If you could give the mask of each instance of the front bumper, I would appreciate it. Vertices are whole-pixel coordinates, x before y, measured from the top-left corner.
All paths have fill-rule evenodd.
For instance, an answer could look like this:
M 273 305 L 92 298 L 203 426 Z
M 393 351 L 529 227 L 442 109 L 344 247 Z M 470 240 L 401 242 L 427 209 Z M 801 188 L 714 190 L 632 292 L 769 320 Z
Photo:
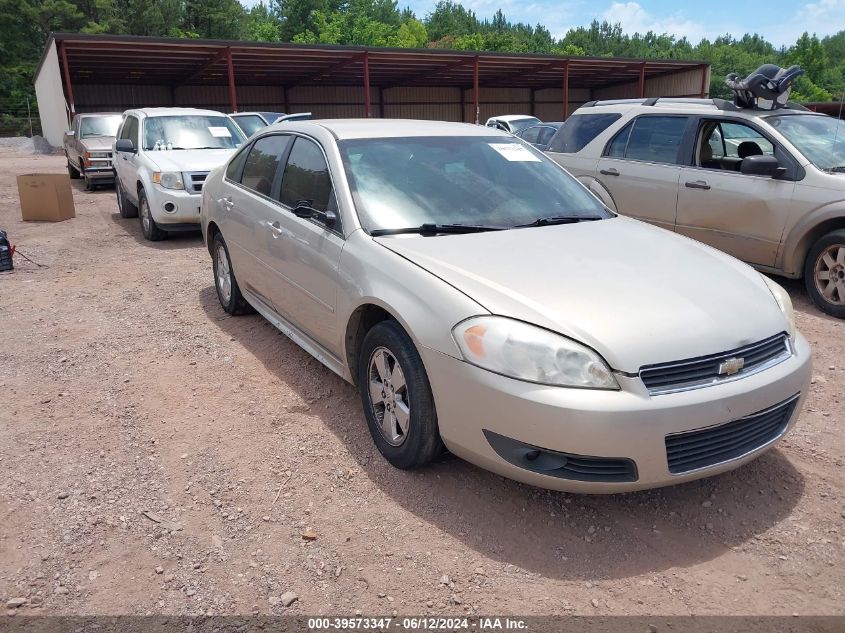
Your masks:
M 162 225 L 162 228 L 167 229 L 167 225 L 188 225 L 195 224 L 198 229 L 201 219 L 200 212 L 201 198 L 201 192 L 195 192 L 184 190 L 177 190 L 165 189 L 157 185 L 152 185 L 151 190 L 148 194 L 148 201 L 153 218 L 157 224 Z
M 110 161 L 102 159 L 96 159 L 96 161 L 92 161 L 84 164 L 83 173 L 86 179 L 100 183 L 113 183 L 115 180 L 115 173 Z
M 670 485 L 728 471 L 750 461 L 771 447 L 795 424 L 808 389 L 812 369 L 809 343 L 799 334 L 794 342 L 794 355 L 766 371 L 735 381 L 673 394 L 649 396 L 639 378 L 616 375 L 622 390 L 608 391 L 551 387 L 523 382 L 495 374 L 425 347 L 421 350 L 433 391 L 442 439 L 451 452 L 484 468 L 516 480 L 544 488 L 587 493 L 616 493 Z M 797 400 L 782 431 L 775 438 L 725 462 L 679 474 L 670 473 L 665 436 L 724 424 L 757 414 L 798 394 Z M 490 443 L 497 436 L 568 455 L 631 460 L 635 465 L 635 481 L 581 481 L 538 473 L 505 460 Z

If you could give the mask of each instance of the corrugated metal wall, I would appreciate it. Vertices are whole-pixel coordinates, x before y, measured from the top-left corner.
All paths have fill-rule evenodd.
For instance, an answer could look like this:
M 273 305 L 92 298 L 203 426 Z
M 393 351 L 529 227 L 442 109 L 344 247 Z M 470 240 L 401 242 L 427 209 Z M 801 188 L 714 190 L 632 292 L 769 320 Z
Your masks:
M 704 81 L 705 91 L 709 91 L 709 68 L 695 68 L 691 70 L 645 79 L 645 97 L 663 97 L 667 96 L 684 97 L 699 97 L 702 89 L 702 74 L 706 73 Z M 638 81 L 626 83 L 593 90 L 593 99 L 639 98 L 639 85 Z
M 78 111 L 120 111 L 133 107 L 178 105 L 207 108 L 228 112 L 230 108 L 227 86 L 216 85 L 175 87 L 148 85 L 108 85 L 78 84 L 73 87 Z M 238 109 L 242 111 L 259 110 L 294 112 L 312 112 L 315 118 L 344 118 L 364 116 L 364 87 L 302 86 L 286 90 L 280 86 L 237 86 Z M 471 122 L 475 120 L 472 90 L 453 87 L 434 86 L 430 87 L 398 87 L 381 90 L 377 86 L 371 89 L 372 115 L 376 117 L 426 119 Z M 532 93 L 528 88 L 498 88 L 481 86 L 479 119 L 482 123 L 495 114 L 532 114 Z M 698 96 L 701 90 L 703 69 L 696 69 L 646 80 L 646 96 Z M 638 81 L 593 90 L 574 88 L 569 89 L 569 113 L 590 99 L 638 98 Z M 533 96 L 533 114 L 543 120 L 562 120 L 562 88 L 535 89 Z M 707 87 L 709 78 L 704 78 Z

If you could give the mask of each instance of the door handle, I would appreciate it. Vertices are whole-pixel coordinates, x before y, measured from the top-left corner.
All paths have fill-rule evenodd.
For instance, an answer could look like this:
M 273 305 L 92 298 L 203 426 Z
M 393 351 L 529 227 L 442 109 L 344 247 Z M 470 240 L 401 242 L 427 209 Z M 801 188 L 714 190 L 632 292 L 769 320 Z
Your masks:
M 277 238 L 283 235 L 284 232 L 279 222 L 277 221 L 272 223 L 268 223 L 268 227 L 273 234 L 273 238 Z
M 615 168 L 612 168 L 608 169 L 604 169 L 600 170 L 600 174 L 610 176 L 619 176 L 620 174 Z
M 706 182 L 707 181 L 700 180 L 696 181 L 690 181 L 685 183 L 685 187 L 693 189 L 697 189 L 708 190 L 711 188 Z

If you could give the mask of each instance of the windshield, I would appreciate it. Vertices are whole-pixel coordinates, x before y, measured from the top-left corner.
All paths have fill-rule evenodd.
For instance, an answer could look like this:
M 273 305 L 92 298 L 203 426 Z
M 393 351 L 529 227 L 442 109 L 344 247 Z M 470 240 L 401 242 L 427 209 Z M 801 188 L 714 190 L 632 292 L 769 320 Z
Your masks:
M 190 149 L 233 149 L 241 145 L 244 138 L 239 128 L 227 116 L 199 115 L 176 115 L 172 116 L 147 117 L 144 123 L 144 150 L 171 149 L 177 150 Z
M 268 125 L 259 115 L 239 115 L 234 117 L 233 117 L 237 124 L 242 130 L 247 137 L 252 136 L 255 132 Z
M 541 122 L 539 118 L 525 118 L 527 119 L 512 120 L 508 122 L 510 126 L 514 133 L 518 132 L 530 126 L 536 125 Z
M 82 117 L 80 125 L 80 134 L 81 138 L 85 138 L 101 136 L 116 136 L 117 130 L 121 121 L 121 115 L 109 115 L 111 116 L 91 117 Z
M 811 162 L 818 168 L 825 171 L 845 171 L 845 122 L 828 116 L 810 115 L 780 115 L 767 118 L 767 122 L 775 128 L 788 140 Z
M 367 231 L 417 226 L 428 223 L 443 224 L 491 225 L 508 228 L 530 223 L 541 217 L 568 216 L 605 218 L 613 216 L 600 202 L 554 162 L 516 138 L 499 136 L 482 137 L 458 136 L 362 139 L 339 141 L 339 146 L 347 175 L 362 225 Z

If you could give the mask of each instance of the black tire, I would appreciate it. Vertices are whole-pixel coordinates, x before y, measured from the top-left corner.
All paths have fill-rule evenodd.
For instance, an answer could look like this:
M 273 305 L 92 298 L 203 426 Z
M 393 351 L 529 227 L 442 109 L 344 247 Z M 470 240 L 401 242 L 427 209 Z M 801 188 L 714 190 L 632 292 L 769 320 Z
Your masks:
M 365 335 L 358 361 L 357 374 L 360 394 L 369 429 L 379 452 L 394 466 L 401 469 L 418 468 L 432 461 L 445 450 L 440 436 L 435 404 L 425 369 L 419 354 L 409 336 L 397 322 L 389 320 L 377 324 Z M 409 409 L 407 430 L 399 440 L 389 441 L 381 423 L 388 411 L 386 402 L 374 404 L 370 389 L 371 379 L 371 363 L 376 353 L 386 349 L 399 366 L 405 380 L 405 390 L 396 389 L 392 404 L 394 408 L 403 404 Z M 395 375 L 395 363 L 390 373 Z M 398 397 L 400 405 L 395 404 Z M 382 385 L 390 383 L 385 380 Z
M 838 256 L 833 258 L 834 266 L 829 266 L 824 260 L 824 254 L 830 255 L 831 249 L 845 249 L 845 229 L 839 229 L 826 234 L 816 241 L 810 249 L 805 262 L 804 271 L 804 280 L 807 291 L 816 306 L 829 315 L 840 318 L 845 318 L 845 262 Z M 825 284 L 825 290 L 830 289 L 827 297 L 821 287 L 822 281 L 817 279 L 819 269 L 838 280 L 832 289 L 829 284 Z
M 159 241 L 167 237 L 167 233 L 159 227 L 152 216 L 145 191 L 140 188 L 139 195 L 139 202 L 138 207 L 141 226 L 144 237 L 149 241 Z
M 133 218 L 138 216 L 138 208 L 129 201 L 125 194 L 119 181 L 116 178 L 115 183 L 115 190 L 119 212 L 121 217 L 126 218 Z
M 218 299 L 224 311 L 231 315 L 237 316 L 254 312 L 254 308 L 243 298 L 234 271 L 227 246 L 221 234 L 217 233 L 213 239 L 212 248 L 212 257 L 214 278 Z M 224 256 L 230 279 L 230 291 L 227 299 L 222 280 L 219 270 L 220 263 L 219 259 L 220 255 Z
M 75 180 L 80 179 L 81 175 L 78 169 L 71 164 L 69 159 L 67 163 L 67 167 L 68 173 L 70 178 Z

